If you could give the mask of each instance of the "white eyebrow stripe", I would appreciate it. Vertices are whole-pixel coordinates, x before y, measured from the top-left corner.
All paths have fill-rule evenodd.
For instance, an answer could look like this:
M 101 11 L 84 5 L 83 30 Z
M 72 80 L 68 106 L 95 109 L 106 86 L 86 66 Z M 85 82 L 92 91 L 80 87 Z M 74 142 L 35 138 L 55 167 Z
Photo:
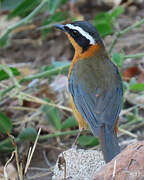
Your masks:
M 94 39 L 88 32 L 84 31 L 81 27 L 72 25 L 73 24 L 66 24 L 65 26 L 70 28 L 71 29 L 79 31 L 80 33 L 81 34 L 90 41 L 90 44 L 95 44 L 95 40 Z

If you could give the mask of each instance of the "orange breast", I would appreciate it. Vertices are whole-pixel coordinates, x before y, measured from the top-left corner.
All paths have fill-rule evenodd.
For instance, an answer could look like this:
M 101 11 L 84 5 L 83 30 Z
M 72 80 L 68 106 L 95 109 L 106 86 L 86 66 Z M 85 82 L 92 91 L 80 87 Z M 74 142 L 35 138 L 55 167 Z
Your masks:
M 84 59 L 93 57 L 95 55 L 96 51 L 97 53 L 100 52 L 101 48 L 101 46 L 100 45 L 96 43 L 96 44 L 91 46 L 85 51 L 83 51 L 85 52 L 80 54 L 80 59 Z
M 70 100 L 74 115 L 79 125 L 79 129 L 81 129 L 79 130 L 87 128 L 88 126 L 86 122 L 80 113 L 77 109 L 74 103 L 72 95 L 70 95 Z

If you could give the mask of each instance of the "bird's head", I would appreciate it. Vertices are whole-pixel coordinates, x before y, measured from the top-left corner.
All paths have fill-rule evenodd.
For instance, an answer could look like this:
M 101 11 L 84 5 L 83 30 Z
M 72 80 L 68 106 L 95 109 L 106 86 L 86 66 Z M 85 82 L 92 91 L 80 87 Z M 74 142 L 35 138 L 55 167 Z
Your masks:
M 103 43 L 96 29 L 93 25 L 86 21 L 77 21 L 72 23 L 63 25 L 57 24 L 59 25 L 55 25 L 55 27 L 65 32 L 73 46 L 74 46 L 76 54 L 82 54 L 87 56 L 88 54 L 91 55 L 97 51 L 100 51 L 103 46 Z

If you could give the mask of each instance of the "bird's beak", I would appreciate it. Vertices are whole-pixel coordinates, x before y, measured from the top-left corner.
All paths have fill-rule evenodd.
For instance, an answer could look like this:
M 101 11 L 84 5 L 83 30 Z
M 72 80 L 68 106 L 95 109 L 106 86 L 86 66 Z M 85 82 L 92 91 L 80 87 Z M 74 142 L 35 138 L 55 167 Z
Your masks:
M 54 27 L 61 30 L 65 32 L 66 30 L 65 31 L 65 26 L 60 24 L 56 24 L 55 26 L 54 24 Z

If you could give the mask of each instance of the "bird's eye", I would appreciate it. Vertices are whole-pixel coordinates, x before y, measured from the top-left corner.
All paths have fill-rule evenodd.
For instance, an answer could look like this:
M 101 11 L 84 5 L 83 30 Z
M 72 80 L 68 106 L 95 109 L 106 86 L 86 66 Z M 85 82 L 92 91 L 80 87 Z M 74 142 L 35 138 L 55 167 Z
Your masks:
M 73 35 L 78 35 L 78 31 L 77 30 L 73 30 Z

